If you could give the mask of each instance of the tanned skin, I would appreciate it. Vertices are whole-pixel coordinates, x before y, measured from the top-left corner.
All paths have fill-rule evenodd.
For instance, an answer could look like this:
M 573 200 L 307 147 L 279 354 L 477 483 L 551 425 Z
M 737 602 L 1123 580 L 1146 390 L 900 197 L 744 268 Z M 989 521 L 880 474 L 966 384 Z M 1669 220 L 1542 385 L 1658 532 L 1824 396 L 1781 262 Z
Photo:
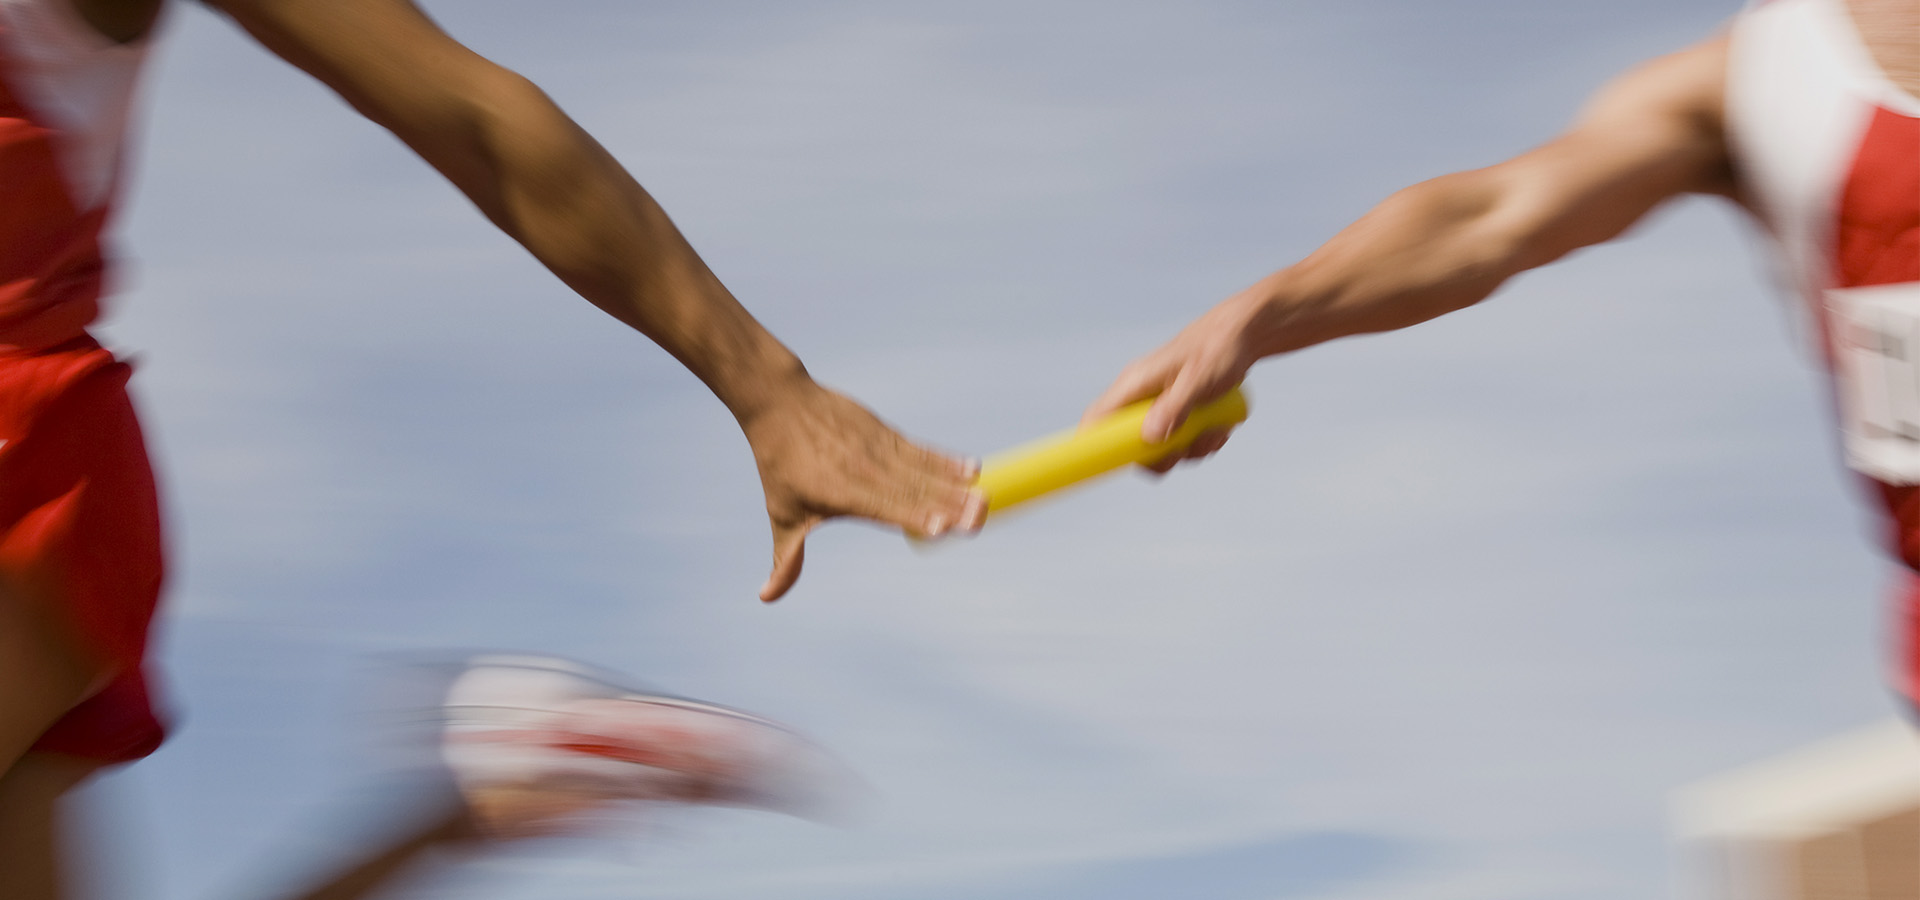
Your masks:
M 1305 258 L 1218 304 L 1157 350 L 1131 363 L 1085 413 L 1088 422 L 1131 402 L 1157 396 L 1141 431 L 1146 440 L 1164 440 L 1195 406 L 1228 391 L 1258 360 L 1346 336 L 1404 328 L 1477 303 L 1514 275 L 1615 237 L 1664 201 L 1683 194 L 1716 194 L 1748 206 L 1733 173 L 1723 114 L 1728 41 L 1723 34 L 1629 71 L 1601 89 L 1569 130 L 1539 148 L 1487 168 L 1447 175 L 1399 191 Z M 1875 60 L 1898 85 L 1920 96 L 1920 0 L 1846 0 L 1849 11 Z M 1224 445 L 1230 431 L 1219 429 L 1151 468 L 1164 472 L 1182 459 L 1208 456 Z
M 912 447 L 857 407 L 805 379 L 804 370 L 729 297 L 645 193 L 536 89 L 454 44 L 411 5 L 395 0 L 216 0 L 212 3 L 285 58 L 315 75 L 406 142 L 465 191 L 483 211 L 589 300 L 658 341 L 708 383 L 742 422 L 760 467 L 775 535 L 776 565 L 763 597 L 779 596 L 797 575 L 801 542 L 809 529 L 833 514 L 862 515 L 924 532 L 977 525 L 981 512 L 958 466 Z M 1726 41 L 1717 37 L 1631 71 L 1599 92 L 1571 130 L 1540 148 L 1489 168 L 1445 176 L 1402 190 L 1309 256 L 1222 302 L 1161 348 L 1131 365 L 1087 411 L 1090 419 L 1139 398 L 1159 396 L 1142 432 L 1161 439 L 1197 404 L 1239 382 L 1256 360 L 1347 335 L 1402 328 L 1477 302 L 1516 274 L 1617 235 L 1663 201 L 1688 192 L 1742 199 L 1731 170 L 1722 117 Z M 85 766 L 23 751 L 97 676 L 76 643 L 51 623 L 27 614 L 18 589 L 0 586 L 0 761 L 19 760 L 0 777 L 0 834 L 23 838 L 0 841 L 0 897 L 60 900 L 52 825 L 59 796 L 86 774 Z M 334 900 L 363 897 L 430 847 L 476 841 L 486 830 L 474 811 L 455 808 L 306 896 Z M 1920 95 L 1920 0 L 1847 0 L 1872 55 L 1895 82 Z M 89 23 L 114 40 L 134 40 L 152 25 L 160 0 L 72 0 Z M 1224 431 L 1202 438 L 1185 455 L 1207 456 L 1226 440 Z M 834 440 L 832 429 L 848 427 L 867 440 Z
M 786 593 L 800 575 L 807 533 L 827 519 L 853 515 L 926 536 L 977 528 L 985 516 L 985 499 L 972 488 L 973 465 L 914 445 L 853 401 L 814 382 L 796 356 L 764 329 L 711 272 L 651 196 L 594 140 L 532 83 L 457 44 L 409 0 L 207 0 L 266 47 L 333 89 L 366 117 L 387 128 L 460 189 L 483 213 L 582 297 L 659 344 L 704 382 L 733 414 L 751 446 L 763 487 L 773 540 L 773 566 L 759 596 L 769 603 Z M 38 736 L 113 674 L 47 610 L 60 608 L 60 585 L 0 584 L 0 896 L 13 900 L 61 900 L 69 895 L 60 878 L 59 798 L 94 769 L 89 762 L 26 751 Z M 456 807 L 311 895 L 329 898 L 362 897 L 428 847 L 485 836 L 488 811 Z M 145 37 L 161 11 L 161 0 L 67 0 L 83 20 L 109 40 L 125 43 Z
M 1140 399 L 1157 396 L 1142 429 L 1144 438 L 1163 440 L 1197 404 L 1218 396 L 1242 380 L 1255 361 L 1345 336 L 1404 328 L 1479 302 L 1513 276 L 1582 247 L 1612 239 L 1664 200 L 1687 192 L 1737 196 L 1723 127 L 1722 102 L 1728 42 L 1718 37 L 1629 71 L 1599 91 L 1570 130 L 1538 148 L 1491 167 L 1441 176 L 1397 192 L 1300 262 L 1282 269 L 1217 305 L 1159 349 L 1129 365 L 1086 412 L 1089 420 Z M 1197 459 L 1218 450 L 1228 436 L 1224 429 L 1203 436 L 1182 456 Z M 1165 472 L 1179 457 L 1162 460 L 1155 468 Z
M 706 266 L 653 198 L 593 139 L 532 83 L 459 45 L 408 0 L 206 0 L 274 53 L 322 81 L 369 119 L 388 129 L 461 190 L 491 220 L 588 301 L 654 340 L 700 378 L 733 413 L 750 442 L 763 484 L 774 541 L 774 569 L 759 594 L 769 602 L 785 594 L 800 574 L 806 534 L 827 519 L 843 516 L 866 518 L 924 536 L 977 527 L 984 517 L 984 500 L 971 490 L 971 465 L 915 446 L 850 400 L 815 383 L 797 358 L 757 322 Z M 142 36 L 158 15 L 160 0 L 72 0 L 84 19 L 111 38 L 128 41 Z
M 806 534 L 826 519 L 850 514 L 930 535 L 977 526 L 984 516 L 983 500 L 972 491 L 969 465 L 914 446 L 849 399 L 815 384 L 797 358 L 750 315 L 710 271 L 647 192 L 597 143 L 532 83 L 460 46 L 406 0 L 208 0 L 273 52 L 320 80 L 371 120 L 389 129 L 470 198 L 480 210 L 581 296 L 658 343 L 709 386 L 734 415 L 750 442 L 765 490 L 774 539 L 774 569 L 760 595 L 769 602 L 784 594 L 799 576 Z

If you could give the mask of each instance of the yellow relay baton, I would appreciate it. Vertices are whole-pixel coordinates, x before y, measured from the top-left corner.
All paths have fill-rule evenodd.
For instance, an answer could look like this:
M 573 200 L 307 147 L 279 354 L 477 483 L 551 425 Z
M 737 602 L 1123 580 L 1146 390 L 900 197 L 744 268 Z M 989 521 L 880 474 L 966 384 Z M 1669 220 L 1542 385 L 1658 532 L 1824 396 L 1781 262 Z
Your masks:
M 990 514 L 1132 464 L 1148 464 L 1185 449 L 1205 431 L 1235 425 L 1248 418 L 1248 401 L 1238 385 L 1223 395 L 1194 409 L 1183 424 L 1163 443 L 1149 443 L 1141 438 L 1140 432 L 1152 399 L 1135 402 L 1084 428 L 1061 432 L 994 455 L 984 460 L 976 485 L 987 495 Z

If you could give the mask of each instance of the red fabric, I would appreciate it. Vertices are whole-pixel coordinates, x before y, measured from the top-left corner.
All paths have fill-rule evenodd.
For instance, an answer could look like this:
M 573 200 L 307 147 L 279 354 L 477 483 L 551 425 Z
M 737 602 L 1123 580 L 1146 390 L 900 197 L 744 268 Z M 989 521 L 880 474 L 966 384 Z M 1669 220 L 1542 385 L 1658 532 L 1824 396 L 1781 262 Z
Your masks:
M 1920 281 L 1920 120 L 1878 107 L 1864 136 L 1842 192 L 1836 229 L 1834 276 L 1839 287 L 1855 287 Z
M 1837 287 L 1858 287 L 1920 281 L 1920 120 L 1878 107 L 1869 124 L 1842 191 L 1835 230 L 1833 279 Z M 1895 485 L 1873 482 L 1888 516 L 1890 542 L 1899 558 L 1914 572 L 1920 572 L 1920 485 Z M 1902 587 L 1895 627 L 1899 636 L 1899 685 L 1908 698 L 1920 704 L 1920 578 L 1910 576 Z
M 164 730 L 152 710 L 143 670 L 148 627 L 157 605 L 162 577 L 160 518 L 155 487 L 138 423 L 124 388 L 131 369 L 87 337 L 34 354 L 0 355 L 0 509 L 0 578 L 25 588 L 27 597 L 48 599 L 81 642 L 112 667 L 114 681 L 53 726 L 34 748 L 108 761 L 124 761 L 146 755 L 158 746 Z
M 1905 580 L 1895 613 L 1895 645 L 1893 649 L 1900 664 L 1896 677 L 1896 686 L 1915 711 L 1920 714 L 1920 577 L 1910 572 Z
M 98 314 L 106 267 L 101 238 L 108 208 L 80 209 L 61 170 L 54 124 L 8 84 L 13 64 L 0 46 L 0 442 L 0 578 L 29 587 L 30 596 L 54 598 L 77 636 L 114 669 L 113 681 L 47 731 L 35 748 L 113 762 L 137 758 L 153 751 L 162 737 L 142 671 L 146 633 L 158 596 L 161 574 L 159 519 L 153 481 L 138 425 L 123 388 L 130 371 L 86 336 L 85 328 Z

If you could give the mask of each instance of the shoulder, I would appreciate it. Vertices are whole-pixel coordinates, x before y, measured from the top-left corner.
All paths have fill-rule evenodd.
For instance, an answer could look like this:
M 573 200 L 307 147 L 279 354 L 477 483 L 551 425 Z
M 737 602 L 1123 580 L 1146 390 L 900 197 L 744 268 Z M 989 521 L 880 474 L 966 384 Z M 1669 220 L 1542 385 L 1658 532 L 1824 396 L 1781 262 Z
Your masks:
M 1725 107 L 1730 38 L 1725 31 L 1690 46 L 1641 63 L 1612 80 L 1591 98 L 1576 129 L 1603 131 L 1618 139 L 1658 146 L 1662 153 L 1684 156 L 1696 168 L 1691 191 L 1734 196 L 1736 192 L 1728 140 Z
M 1600 91 L 1589 106 L 1588 114 L 1605 117 L 1622 116 L 1662 120 L 1715 132 L 1724 129 L 1724 105 L 1729 39 L 1723 32 L 1682 50 L 1646 61 L 1617 77 Z

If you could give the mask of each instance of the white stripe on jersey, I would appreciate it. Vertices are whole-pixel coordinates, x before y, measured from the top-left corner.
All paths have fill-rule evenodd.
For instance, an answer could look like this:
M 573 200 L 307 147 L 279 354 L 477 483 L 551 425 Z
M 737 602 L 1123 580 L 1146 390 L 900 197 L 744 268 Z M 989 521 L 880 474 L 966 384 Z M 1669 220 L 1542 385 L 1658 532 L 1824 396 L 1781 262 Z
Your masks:
M 93 30 L 66 0 L 0 0 L 0 49 L 10 64 L 3 76 L 17 99 L 54 129 L 61 166 L 78 209 L 88 211 L 109 201 L 118 173 L 132 108 L 135 79 L 151 41 L 144 39 L 128 44 L 116 44 Z
M 1832 234 L 1839 197 L 1877 99 L 1853 54 L 1866 53 L 1840 0 L 1774 0 L 1739 16 L 1732 29 L 1726 103 L 1729 136 L 1742 178 L 1775 242 L 1792 288 L 1800 297 L 1813 297 L 1830 285 Z

